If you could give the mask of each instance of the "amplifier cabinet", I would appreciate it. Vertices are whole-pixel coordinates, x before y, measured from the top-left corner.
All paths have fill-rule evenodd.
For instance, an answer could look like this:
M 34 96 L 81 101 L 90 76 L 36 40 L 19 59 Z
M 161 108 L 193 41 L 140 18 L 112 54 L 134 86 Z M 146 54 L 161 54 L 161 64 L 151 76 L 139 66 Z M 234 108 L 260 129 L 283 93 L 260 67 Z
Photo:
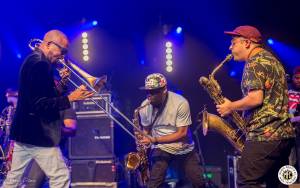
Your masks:
M 113 122 L 110 118 L 106 117 L 93 117 L 91 118 L 77 119 L 77 129 L 75 137 L 69 137 L 68 148 L 69 159 L 92 159 L 111 158 L 115 157 L 114 154 L 114 126 Z

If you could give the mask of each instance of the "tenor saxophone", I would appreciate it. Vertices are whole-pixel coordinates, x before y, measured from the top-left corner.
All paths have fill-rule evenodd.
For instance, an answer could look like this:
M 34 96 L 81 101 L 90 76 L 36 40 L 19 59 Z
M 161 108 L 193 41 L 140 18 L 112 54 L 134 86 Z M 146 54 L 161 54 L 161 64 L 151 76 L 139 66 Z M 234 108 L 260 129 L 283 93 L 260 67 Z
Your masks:
M 150 175 L 149 164 L 147 152 L 148 150 L 148 146 L 144 145 L 139 142 L 143 137 L 139 132 L 135 132 L 135 135 L 137 139 L 136 142 L 136 148 L 137 152 L 130 152 L 127 156 L 125 162 L 126 168 L 129 170 L 133 170 L 137 172 L 138 184 L 139 182 L 140 186 L 145 187 L 147 182 L 148 182 Z M 141 128 L 139 121 L 139 111 L 143 108 L 150 104 L 150 102 L 147 102 L 146 104 L 135 109 L 133 122 L 135 126 Z
M 229 116 L 235 124 L 236 128 L 234 128 L 226 121 L 222 118 L 216 115 L 208 113 L 205 109 L 202 114 L 202 122 L 203 134 L 206 135 L 208 130 L 214 130 L 224 136 L 234 147 L 234 148 L 240 152 L 243 150 L 245 140 L 244 136 L 247 132 L 246 123 L 244 119 L 240 116 L 238 112 L 234 111 Z M 220 85 L 214 77 L 216 73 L 224 64 L 232 59 L 232 55 L 230 53 L 211 73 L 208 78 L 203 76 L 199 80 L 200 83 L 210 96 L 213 99 L 214 103 L 219 105 L 225 102 Z

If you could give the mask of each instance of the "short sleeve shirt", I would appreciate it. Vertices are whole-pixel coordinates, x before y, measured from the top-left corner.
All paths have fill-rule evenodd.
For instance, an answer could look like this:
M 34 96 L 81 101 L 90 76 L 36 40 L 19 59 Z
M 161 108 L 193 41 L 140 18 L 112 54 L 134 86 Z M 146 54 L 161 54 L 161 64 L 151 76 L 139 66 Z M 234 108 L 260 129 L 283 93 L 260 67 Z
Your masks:
M 187 100 L 183 97 L 175 93 L 168 91 L 168 96 L 166 104 L 162 112 L 157 118 L 153 124 L 157 111 L 159 110 L 150 105 L 149 105 L 142 109 L 140 111 L 141 124 L 146 127 L 151 125 L 153 122 L 151 134 L 155 137 L 159 137 L 175 133 L 179 127 L 188 126 L 192 124 L 189 104 Z M 174 154 L 184 154 L 189 152 L 193 150 L 194 144 L 190 131 L 188 131 L 187 137 L 182 140 L 175 142 L 164 144 L 159 144 L 155 146 L 169 153 Z M 142 105 L 146 103 L 146 99 L 142 104 Z
M 243 95 L 246 96 L 250 90 L 263 90 L 264 97 L 262 105 L 244 112 L 244 116 L 247 122 L 247 130 L 248 128 L 247 140 L 259 141 L 278 140 L 287 139 L 295 136 L 295 132 L 289 120 L 288 107 L 288 89 L 284 69 L 282 65 L 270 52 L 263 50 L 249 59 L 244 68 L 243 76 L 241 84 Z

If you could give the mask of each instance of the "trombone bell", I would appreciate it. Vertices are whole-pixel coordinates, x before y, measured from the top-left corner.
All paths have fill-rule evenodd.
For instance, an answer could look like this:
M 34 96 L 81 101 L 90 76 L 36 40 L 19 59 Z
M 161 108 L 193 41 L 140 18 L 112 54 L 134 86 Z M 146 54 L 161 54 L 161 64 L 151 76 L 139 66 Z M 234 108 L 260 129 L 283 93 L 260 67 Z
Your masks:
M 91 86 L 98 92 L 102 91 L 101 90 L 104 86 L 107 81 L 107 76 L 105 75 L 102 76 L 98 78 L 99 77 L 94 77 L 89 74 L 83 70 L 73 63 L 69 61 L 68 60 L 68 64 L 75 70 L 85 79 L 87 80 L 90 85 Z
M 102 91 L 101 90 L 104 86 L 107 81 L 107 76 L 105 75 L 102 76 L 98 78 L 99 77 L 90 77 L 86 78 L 86 79 L 93 88 L 98 92 Z

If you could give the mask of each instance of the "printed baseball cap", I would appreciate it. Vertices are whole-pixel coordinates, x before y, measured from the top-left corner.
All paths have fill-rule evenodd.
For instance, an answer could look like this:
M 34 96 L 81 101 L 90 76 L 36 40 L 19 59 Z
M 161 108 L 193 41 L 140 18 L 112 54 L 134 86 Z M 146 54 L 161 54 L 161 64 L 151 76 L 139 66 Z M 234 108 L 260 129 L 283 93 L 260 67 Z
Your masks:
M 145 90 L 153 90 L 161 88 L 167 85 L 167 82 L 165 76 L 159 73 L 155 73 L 148 75 L 145 80 L 145 86 L 141 87 L 140 88 L 140 89 Z

